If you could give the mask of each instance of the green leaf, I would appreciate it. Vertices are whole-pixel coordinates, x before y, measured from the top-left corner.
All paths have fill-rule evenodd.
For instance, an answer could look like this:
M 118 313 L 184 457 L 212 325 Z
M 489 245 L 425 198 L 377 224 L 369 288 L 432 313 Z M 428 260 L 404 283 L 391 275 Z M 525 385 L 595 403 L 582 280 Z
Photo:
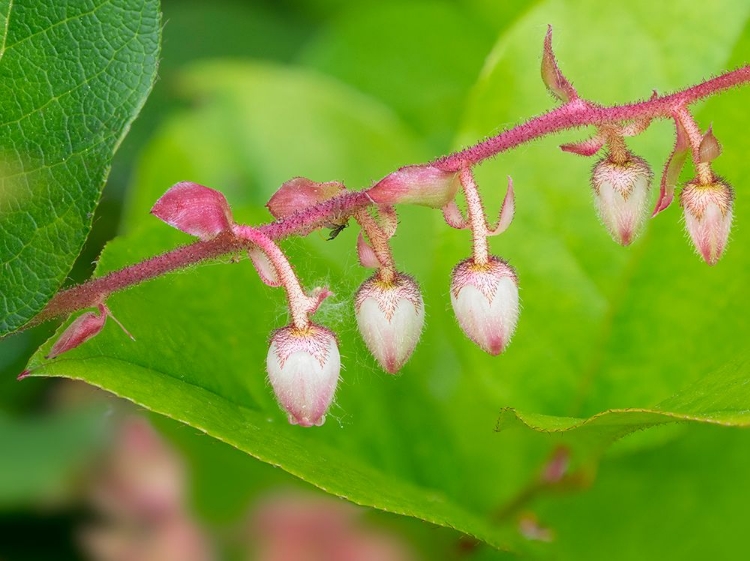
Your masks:
M 325 426 L 311 430 L 289 426 L 273 399 L 263 371 L 269 330 L 286 324 L 282 295 L 262 285 L 247 261 L 231 266 L 218 262 L 151 282 L 112 297 L 108 304 L 138 340 L 134 344 L 111 324 L 95 339 L 51 362 L 42 358 L 50 342 L 30 361 L 35 374 L 80 378 L 189 425 L 337 495 L 370 506 L 456 528 L 498 547 L 522 548 L 513 520 L 493 521 L 499 508 L 515 499 L 556 443 L 531 431 L 492 432 L 499 411 L 506 406 L 540 415 L 581 418 L 616 407 L 648 409 L 744 352 L 748 335 L 749 304 L 742 294 L 750 268 L 749 229 L 738 229 L 725 259 L 715 269 L 704 266 L 685 243 L 674 207 L 659 217 L 639 241 L 626 250 L 615 245 L 596 221 L 586 180 L 591 164 L 559 152 L 549 139 L 488 163 L 478 175 L 491 214 L 501 199 L 507 172 L 516 179 L 518 215 L 507 233 L 492 241 L 495 252 L 511 259 L 520 276 L 524 306 L 516 337 L 503 357 L 488 357 L 466 341 L 453 320 L 447 297 L 450 269 L 469 254 L 469 234 L 448 230 L 434 211 L 404 208 L 394 245 L 398 267 L 416 276 L 424 290 L 428 319 L 424 338 L 399 378 L 380 374 L 361 343 L 351 313 L 351 295 L 367 274 L 356 266 L 353 227 L 329 243 L 316 234 L 284 244 L 306 287 L 328 283 L 337 295 L 316 318 L 338 332 L 345 369 L 335 405 Z M 268 217 L 260 206 L 281 181 L 300 174 L 319 180 L 345 179 L 354 188 L 426 152 L 386 108 L 329 80 L 292 70 L 216 64 L 194 69 L 187 80 L 195 92 L 204 92 L 203 105 L 170 121 L 144 156 L 128 224 L 128 235 L 109 245 L 100 262 L 99 274 L 175 246 L 187 238 L 145 215 L 151 203 L 174 181 L 188 178 L 228 192 L 239 216 L 261 220 Z M 574 74 L 584 72 L 600 99 L 623 99 L 637 91 L 680 86 L 724 69 L 747 14 L 739 3 L 702 7 L 701 19 L 672 15 L 677 3 L 624 6 L 590 1 L 579 11 L 575 2 L 543 3 L 500 39 L 472 97 L 459 139 L 463 144 L 551 106 L 538 75 L 539 52 L 546 22 L 570 31 L 559 52 L 562 66 L 582 93 L 588 93 Z M 743 109 L 744 89 L 710 104 L 715 125 L 727 123 L 723 144 L 737 146 L 737 155 L 722 157 L 737 184 L 750 179 L 750 164 L 740 158 L 750 118 Z M 633 146 L 656 163 L 672 147 L 667 127 L 657 128 Z M 669 41 L 662 43 L 650 35 L 651 18 L 671 14 Z M 685 45 L 697 36 L 711 48 L 696 62 Z M 737 223 L 748 223 L 750 213 L 738 198 Z M 704 29 L 707 18 L 717 18 L 723 25 Z M 628 73 L 638 63 L 645 67 L 637 79 Z M 685 38 L 676 50 L 674 37 Z
M 612 442 L 635 431 L 665 424 L 681 422 L 714 424 L 723 426 L 750 427 L 750 364 L 746 361 L 731 364 L 722 369 L 703 378 L 681 391 L 651 408 L 606 410 L 586 419 L 580 419 L 519 412 L 512 408 L 503 410 L 498 421 L 497 431 L 522 427 L 545 433 L 561 435 L 560 441 L 584 457 L 599 454 Z
M 0 454 L 0 509 L 7 509 L 20 505 L 53 500 L 61 498 L 83 473 L 94 452 L 102 442 L 103 433 L 103 415 L 101 407 L 89 407 L 76 411 L 56 413 L 45 416 L 25 419 L 13 419 L 0 413 L 0 448 L 8 453 Z
M 160 20 L 157 0 L 64 0 L 0 0 L 0 231 L 0 336 L 20 328 L 41 309 L 62 284 L 84 242 L 115 151 L 150 90 L 155 75 L 159 46 Z
M 750 545 L 746 529 L 747 498 L 750 494 L 750 485 L 746 476 L 750 467 L 750 432 L 709 426 L 693 426 L 680 438 L 661 446 L 604 462 L 592 487 L 588 492 L 571 495 L 556 494 L 534 502 L 533 507 L 543 525 L 552 529 L 556 539 L 544 552 L 537 551 L 537 559 L 592 561 L 604 558 L 619 561 L 643 558 L 682 561 L 742 558 Z
M 269 393 L 262 367 L 266 350 L 266 326 L 281 324 L 273 319 L 278 310 L 258 281 L 248 262 L 239 267 L 214 266 L 198 268 L 189 275 L 178 275 L 152 282 L 110 299 L 113 311 L 138 340 L 134 344 L 112 324 L 88 344 L 47 363 L 39 353 L 30 365 L 35 374 L 58 375 L 86 381 L 191 426 L 308 481 L 325 490 L 361 504 L 401 514 L 415 515 L 434 523 L 460 529 L 494 545 L 507 547 L 507 540 L 501 532 L 423 478 L 395 477 L 398 472 L 415 469 L 390 440 L 396 427 L 389 420 L 383 428 L 372 425 L 366 418 L 382 414 L 382 399 L 357 412 L 355 402 L 385 391 L 400 393 L 393 380 L 380 378 L 388 387 L 372 387 L 376 380 L 346 383 L 328 424 L 315 432 L 288 425 Z M 111 243 L 102 259 L 104 270 L 132 253 L 128 247 L 135 246 L 141 251 L 155 252 L 177 237 L 165 235 L 165 225 Z M 435 449 L 416 452 L 435 457 Z M 426 428 L 437 423 L 423 419 Z M 353 388 L 357 396 L 345 397 Z M 160 310 L 158 314 L 148 314 L 149 309 Z M 392 411 L 400 417 L 406 412 Z

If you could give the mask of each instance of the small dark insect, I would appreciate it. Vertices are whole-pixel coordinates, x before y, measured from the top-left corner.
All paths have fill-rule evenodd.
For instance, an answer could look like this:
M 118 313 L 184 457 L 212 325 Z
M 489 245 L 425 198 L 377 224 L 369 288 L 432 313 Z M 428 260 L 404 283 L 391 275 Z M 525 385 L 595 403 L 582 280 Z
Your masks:
M 330 228 L 329 237 L 328 235 L 327 241 L 334 240 L 348 225 L 348 219 L 340 223 L 336 222 L 333 222 L 326 224 L 326 227 Z

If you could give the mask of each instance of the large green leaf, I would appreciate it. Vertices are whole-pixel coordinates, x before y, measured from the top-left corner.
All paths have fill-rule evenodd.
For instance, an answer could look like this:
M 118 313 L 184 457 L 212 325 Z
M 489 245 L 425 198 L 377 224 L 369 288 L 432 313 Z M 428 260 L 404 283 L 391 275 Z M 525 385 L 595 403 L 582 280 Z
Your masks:
M 701 379 L 673 396 L 650 408 L 606 410 L 586 419 L 549 416 L 535 413 L 524 413 L 508 407 L 502 412 L 498 421 L 497 430 L 525 427 L 539 432 L 560 435 L 560 441 L 568 445 L 584 457 L 600 453 L 612 442 L 635 431 L 669 423 L 684 422 L 711 424 L 723 426 L 746 427 L 750 425 L 750 365 L 745 361 L 731 364 L 714 373 Z
M 158 58 L 160 25 L 158 0 L 3 0 L 0 4 L 0 290 L 0 336 L 19 328 L 39 311 L 60 286 L 78 254 L 91 225 L 92 216 L 109 169 L 111 158 L 151 88 Z
M 498 413 L 507 406 L 558 424 L 552 417 L 584 417 L 614 408 L 652 408 L 665 399 L 741 355 L 748 339 L 748 302 L 741 297 L 748 270 L 747 229 L 738 228 L 726 257 L 715 269 L 704 266 L 686 244 L 673 207 L 658 219 L 632 248 L 616 247 L 596 221 L 586 183 L 589 163 L 561 153 L 550 139 L 497 159 L 479 170 L 480 187 L 487 193 L 491 213 L 500 200 L 506 172 L 517 181 L 518 213 L 513 226 L 492 245 L 515 265 L 520 275 L 524 307 L 515 340 L 502 358 L 488 357 L 466 342 L 450 314 L 447 296 L 449 269 L 468 254 L 468 234 L 438 226 L 437 212 L 405 208 L 395 241 L 397 262 L 422 283 L 429 318 L 422 342 L 399 378 L 380 374 L 360 343 L 351 314 L 351 295 L 366 273 L 357 269 L 351 229 L 329 243 L 316 234 L 284 244 L 307 286 L 327 282 L 338 295 L 317 318 L 338 331 L 345 368 L 335 407 L 325 427 L 309 430 L 288 426 L 272 398 L 263 370 L 268 330 L 285 324 L 282 295 L 261 285 L 249 264 L 204 266 L 148 283 L 110 298 L 112 309 L 138 339 L 133 344 L 111 324 L 93 341 L 51 362 L 42 358 L 47 345 L 29 363 L 35 374 L 80 378 L 190 425 L 324 489 L 363 504 L 457 528 L 497 546 L 520 547 L 514 528 L 491 522 L 491 514 L 518 495 L 556 442 L 532 431 L 493 432 Z M 173 246 L 186 238 L 145 215 L 150 204 L 175 180 L 190 179 L 227 190 L 241 217 L 263 219 L 262 203 L 282 179 L 310 173 L 318 180 L 345 179 L 352 188 L 425 152 L 391 114 L 373 101 L 326 80 L 287 69 L 210 64 L 187 75 L 188 90 L 204 95 L 203 107 L 171 120 L 144 156 L 125 237 L 109 245 L 100 262 L 99 274 Z M 618 5 L 559 1 L 542 4 L 499 40 L 468 106 L 459 142 L 464 143 L 551 106 L 538 77 L 539 43 L 549 21 L 558 28 L 562 65 L 583 93 L 610 101 L 678 86 L 725 69 L 747 15 L 742 2 L 696 7 L 697 16 L 676 14 L 679 3 Z M 748 92 L 739 90 L 710 105 L 711 117 L 727 151 L 722 163 L 737 185 L 750 176 L 749 164 L 739 158 L 749 117 L 739 109 Z M 657 127 L 636 145 L 657 167 L 671 146 L 668 127 Z M 731 397 L 728 378 L 718 374 L 716 390 L 695 385 L 710 398 L 716 391 Z M 651 30 L 658 19 L 667 21 L 669 36 L 662 41 Z M 748 223 L 750 212 L 738 197 L 737 223 Z M 606 426 L 593 424 L 598 443 L 610 441 Z M 687 47 L 698 36 L 706 45 L 698 58 Z M 675 398 L 669 407 L 694 407 Z M 741 384 L 747 373 L 739 367 L 734 370 Z M 571 440 L 585 434 L 581 429 L 569 433 Z M 742 394 L 731 406 L 741 409 Z
M 579 561 L 651 559 L 689 561 L 743 558 L 750 544 L 746 528 L 747 499 L 750 489 L 746 475 L 750 469 L 750 432 L 707 426 L 694 426 L 680 438 L 657 448 L 647 449 L 603 463 L 592 488 L 588 492 L 571 495 L 556 494 L 534 502 L 533 506 L 544 526 L 551 527 L 555 537 L 551 547 L 537 549 L 537 559 L 567 559 Z

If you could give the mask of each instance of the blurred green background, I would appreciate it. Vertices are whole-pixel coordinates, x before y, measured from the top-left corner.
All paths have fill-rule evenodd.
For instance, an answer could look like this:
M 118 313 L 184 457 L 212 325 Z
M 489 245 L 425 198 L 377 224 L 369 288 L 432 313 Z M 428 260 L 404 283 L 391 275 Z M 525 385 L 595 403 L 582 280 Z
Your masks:
M 726 259 L 712 270 L 695 258 L 682 233 L 678 207 L 670 208 L 630 249 L 617 248 L 596 221 L 587 184 L 591 162 L 560 152 L 555 145 L 583 137 L 574 133 L 532 144 L 482 166 L 477 175 L 492 215 L 504 193 L 504 175 L 513 175 L 519 201 L 516 222 L 492 247 L 518 267 L 524 307 L 517 337 L 505 357 L 493 360 L 465 342 L 450 316 L 446 289 L 450 267 L 469 253 L 467 233 L 450 231 L 425 209 L 403 209 L 395 249 L 397 261 L 423 284 L 428 313 L 426 336 L 402 377 L 393 380 L 378 372 L 355 333 L 346 298 L 367 275 L 356 267 L 353 227 L 330 243 L 317 234 L 285 245 L 308 284 L 328 282 L 339 296 L 319 320 L 339 329 L 348 366 L 338 405 L 320 440 L 392 475 L 440 491 L 488 520 L 501 504 L 521 504 L 506 521 L 509 545 L 532 559 L 695 559 L 740 557 L 749 544 L 744 528 L 750 436 L 739 429 L 686 426 L 654 428 L 619 441 L 599 464 L 600 445 L 521 430 L 492 433 L 501 407 L 560 417 L 586 417 L 611 408 L 650 407 L 731 362 L 744 373 L 750 305 L 743 293 L 748 280 L 748 207 L 741 194 L 750 177 L 746 153 L 747 91 L 736 90 L 698 106 L 701 126 L 712 123 L 727 152 L 716 166 L 738 189 L 737 223 Z M 91 235 L 69 281 L 87 279 L 104 243 L 119 233 L 129 237 L 112 245 L 102 267 L 111 268 L 187 240 L 148 216 L 149 207 L 173 182 L 190 180 L 223 190 L 241 220 L 266 222 L 265 201 L 284 180 L 301 175 L 318 181 L 343 180 L 351 188 L 363 187 L 399 166 L 431 159 L 553 107 L 539 79 L 538 64 L 546 23 L 554 24 L 561 65 L 583 95 L 605 103 L 624 102 L 681 87 L 748 61 L 748 7 L 739 1 L 687 7 L 681 2 L 605 5 L 592 1 L 503 2 L 482 0 L 400 2 L 319 0 L 266 2 L 163 0 L 164 32 L 159 81 L 115 159 Z M 51 335 L 55 326 L 45 326 L 0 341 L 0 449 L 11 451 L 0 458 L 0 559 L 78 559 L 75 531 L 91 515 L 81 497 L 92 462 L 111 437 L 106 420 L 131 407 L 68 381 L 32 378 L 15 382 L 33 351 Z M 219 395 L 232 396 L 274 419 L 281 419 L 261 373 L 267 326 L 284 324 L 280 296 L 257 286 L 247 269 L 202 267 L 171 281 L 123 296 L 117 318 L 140 329 L 153 351 L 127 349 L 111 329 L 57 370 L 107 385 L 107 373 L 84 374 L 84 359 L 111 352 L 135 365 L 173 359 L 175 374 L 202 379 Z M 274 489 L 312 487 L 190 427 L 153 414 L 152 421 L 184 455 L 189 467 L 191 507 L 232 556 L 232 536 L 254 503 Z M 419 559 L 500 559 L 509 555 L 461 538 L 462 534 L 412 519 L 371 511 L 367 522 L 404 537 Z M 560 443 L 582 452 L 572 460 L 582 479 L 568 488 L 525 497 L 542 463 Z M 672 144 L 670 126 L 660 122 L 631 144 L 658 171 Z M 515 516 L 529 511 L 552 531 L 552 543 L 529 541 L 519 534 Z M 321 485 L 312 468 L 287 459 L 283 467 Z M 191 333 L 189 321 L 201 323 L 209 334 Z M 317 435 L 304 437 L 315 452 Z M 226 319 L 237 308 L 248 313 Z M 252 380 L 240 378 L 238 364 Z

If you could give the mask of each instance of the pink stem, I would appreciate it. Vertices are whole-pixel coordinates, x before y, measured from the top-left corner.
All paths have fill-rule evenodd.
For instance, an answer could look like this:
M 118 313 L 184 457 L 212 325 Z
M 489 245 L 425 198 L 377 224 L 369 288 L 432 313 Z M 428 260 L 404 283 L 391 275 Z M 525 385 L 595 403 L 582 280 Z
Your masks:
M 233 232 L 239 238 L 245 240 L 259 247 L 266 255 L 276 271 L 279 280 L 285 289 L 294 327 L 299 330 L 307 329 L 310 323 L 309 315 L 315 306 L 305 293 L 289 261 L 275 242 L 256 228 L 245 225 L 234 225 Z
M 604 107 L 577 98 L 551 111 L 465 149 L 435 160 L 432 165 L 445 172 L 457 172 L 478 164 L 486 159 L 525 143 L 559 131 L 590 125 L 597 126 L 641 119 L 673 118 L 676 112 L 699 100 L 735 86 L 750 82 L 750 65 L 742 67 L 678 92 L 636 103 L 610 107 Z M 58 293 L 26 327 L 81 309 L 99 305 L 112 293 L 199 262 L 249 248 L 252 243 L 227 232 L 207 241 L 199 241 L 170 251 Z M 346 193 L 300 211 L 288 217 L 254 229 L 269 239 L 276 240 L 301 232 L 310 231 L 331 221 L 332 217 L 345 218 L 373 203 L 366 191 Z
M 381 280 L 386 283 L 391 283 L 396 275 L 395 272 L 395 265 L 387 236 L 383 230 L 375 221 L 366 209 L 360 209 L 354 213 L 354 217 L 365 232 L 369 240 L 377 259 L 381 266 L 378 272 Z
M 602 107 L 581 99 L 575 99 L 549 112 L 463 150 L 435 160 L 432 164 L 445 172 L 457 172 L 463 167 L 475 165 L 488 158 L 524 143 L 563 130 L 589 125 L 600 126 L 606 124 L 648 118 L 652 119 L 669 118 L 679 109 L 716 93 L 750 81 L 750 65 L 723 74 L 682 91 L 636 103 L 610 107 Z
M 699 180 L 701 184 L 706 185 L 711 183 L 713 179 L 710 163 L 700 161 L 700 147 L 703 136 L 700 128 L 689 111 L 685 108 L 682 108 L 674 114 L 687 134 L 688 139 L 691 149 L 693 163 Z
M 460 175 L 460 180 L 463 188 L 466 201 L 469 221 L 472 233 L 473 245 L 473 259 L 476 264 L 482 266 L 487 265 L 489 258 L 489 253 L 487 239 L 488 230 L 482 202 L 478 192 L 477 186 L 470 168 L 462 168 Z

